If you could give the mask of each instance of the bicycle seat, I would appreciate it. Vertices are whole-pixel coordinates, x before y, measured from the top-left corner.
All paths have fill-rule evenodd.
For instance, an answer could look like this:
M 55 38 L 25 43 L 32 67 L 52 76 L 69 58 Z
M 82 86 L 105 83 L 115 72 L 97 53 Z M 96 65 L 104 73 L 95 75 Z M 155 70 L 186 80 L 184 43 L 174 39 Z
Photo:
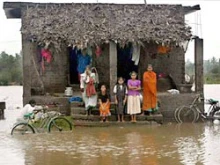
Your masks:
M 213 105 L 218 103 L 219 101 L 218 100 L 210 99 L 208 100 L 209 104 Z

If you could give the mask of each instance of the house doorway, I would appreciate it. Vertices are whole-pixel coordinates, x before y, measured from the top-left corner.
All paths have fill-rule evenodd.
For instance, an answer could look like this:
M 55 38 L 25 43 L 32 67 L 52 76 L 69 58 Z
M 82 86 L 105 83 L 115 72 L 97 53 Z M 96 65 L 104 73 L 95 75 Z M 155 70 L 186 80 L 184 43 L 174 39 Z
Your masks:
M 129 78 L 130 80 L 130 73 L 133 71 L 138 72 L 138 65 L 135 65 L 133 60 L 132 62 L 132 44 L 128 44 L 123 47 L 119 47 L 121 46 L 118 44 L 117 45 L 117 75 L 118 77 L 122 77 L 126 79 L 125 80 L 126 83 Z
M 72 84 L 77 84 L 81 83 L 79 81 L 77 67 L 78 63 L 77 62 L 77 50 L 72 48 L 73 47 L 69 47 L 68 49 L 69 55 L 69 82 L 70 86 Z

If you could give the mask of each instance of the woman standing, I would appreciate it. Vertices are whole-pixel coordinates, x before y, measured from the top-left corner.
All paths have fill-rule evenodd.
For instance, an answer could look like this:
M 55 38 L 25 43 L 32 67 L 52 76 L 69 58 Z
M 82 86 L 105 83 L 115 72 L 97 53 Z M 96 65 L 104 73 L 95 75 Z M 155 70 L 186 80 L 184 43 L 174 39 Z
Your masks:
M 85 104 L 85 109 L 87 113 L 85 114 L 90 115 L 91 113 L 91 111 L 93 107 L 96 107 L 97 103 L 97 94 L 95 89 L 95 85 L 96 81 L 95 80 L 95 74 L 91 72 L 90 68 L 91 67 L 87 66 L 85 71 L 82 75 L 81 73 L 81 81 L 80 86 L 82 93 L 82 97 Z
M 141 84 L 140 80 L 135 79 L 137 78 L 137 73 L 133 71 L 132 73 L 131 71 L 131 79 L 129 79 L 127 84 L 128 88 L 128 96 L 127 109 L 127 113 L 131 115 L 131 122 L 136 122 L 136 114 L 141 113 L 140 102 L 140 96 Z
M 157 73 L 153 72 L 153 68 L 152 65 L 149 64 L 147 68 L 147 71 L 144 72 L 143 79 L 143 102 L 142 109 L 150 114 L 156 107 L 157 102 L 157 98 L 156 94 L 157 94 L 156 84 L 157 80 L 156 78 L 156 74 Z

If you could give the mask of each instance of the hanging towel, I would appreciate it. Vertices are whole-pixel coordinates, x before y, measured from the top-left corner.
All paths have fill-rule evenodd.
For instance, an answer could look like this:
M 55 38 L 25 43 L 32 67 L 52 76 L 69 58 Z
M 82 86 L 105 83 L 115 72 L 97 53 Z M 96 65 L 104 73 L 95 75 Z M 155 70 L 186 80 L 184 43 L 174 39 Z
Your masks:
M 92 50 L 91 46 L 88 46 L 87 49 L 87 54 L 92 57 Z
M 50 63 L 52 58 L 51 52 L 47 49 L 42 49 L 41 51 L 42 57 L 44 57 L 48 63 Z
M 134 43 L 133 48 L 132 61 L 134 61 L 135 65 L 138 65 L 140 57 L 140 45 L 139 44 L 135 44 Z
M 102 51 L 100 47 L 100 46 L 96 46 L 96 50 L 95 53 L 98 58 L 102 53 Z

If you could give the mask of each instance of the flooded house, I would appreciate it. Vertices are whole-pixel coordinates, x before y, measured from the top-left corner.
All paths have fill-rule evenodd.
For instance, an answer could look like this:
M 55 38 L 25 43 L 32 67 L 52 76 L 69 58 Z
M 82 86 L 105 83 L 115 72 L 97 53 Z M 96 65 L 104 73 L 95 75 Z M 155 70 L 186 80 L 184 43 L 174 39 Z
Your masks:
M 21 29 L 22 39 L 23 71 L 23 101 L 25 105 L 31 97 L 42 102 L 59 102 L 63 104 L 67 113 L 70 113 L 70 104 L 67 97 L 64 94 L 66 87 L 72 87 L 74 94 L 79 93 L 79 82 L 77 68 L 77 54 L 75 50 L 79 50 L 86 49 L 87 53 L 91 59 L 91 66 L 96 68 L 99 76 L 99 84 L 106 83 L 111 92 L 117 80 L 117 77 L 121 76 L 128 80 L 130 71 L 136 71 L 140 80 L 148 64 L 152 64 L 158 78 L 157 84 L 158 88 L 158 98 L 160 102 L 160 110 L 163 115 L 164 119 L 169 121 L 173 119 L 173 112 L 178 106 L 190 103 L 197 92 L 203 94 L 203 39 L 196 36 L 192 36 L 191 28 L 185 22 L 185 15 L 198 11 L 200 9 L 200 5 L 190 6 L 159 4 L 117 4 L 95 3 L 40 3 L 18 2 L 4 2 L 3 8 L 8 19 L 22 19 L 22 25 Z M 185 54 L 189 41 L 195 42 L 195 50 L 194 54 L 195 62 L 195 92 L 190 91 L 193 82 L 185 82 Z M 172 95 L 166 91 L 170 89 L 175 89 L 181 92 L 177 95 Z

